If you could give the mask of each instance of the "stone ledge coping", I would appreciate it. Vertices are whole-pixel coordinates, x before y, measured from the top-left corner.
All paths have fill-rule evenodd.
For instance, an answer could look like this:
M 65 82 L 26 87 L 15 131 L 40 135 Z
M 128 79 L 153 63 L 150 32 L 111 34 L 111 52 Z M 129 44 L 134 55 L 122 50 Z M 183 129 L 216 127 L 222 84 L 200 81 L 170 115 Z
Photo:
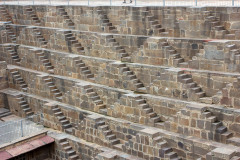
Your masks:
M 127 36 L 132 36 L 144 38 L 162 39 L 168 39 L 185 40 L 192 40 L 199 41 L 212 40 L 208 42 L 211 42 L 217 40 L 215 39 L 206 39 L 196 38 L 180 37 L 166 37 L 150 36 L 142 35 L 126 34 L 109 33 L 101 32 L 84 31 L 74 29 L 70 29 L 58 28 L 51 27 L 39 26 L 29 25 L 13 24 L 9 22 L 2 22 L 12 26 L 18 26 L 28 28 L 36 28 L 49 29 L 61 31 L 71 31 L 76 32 L 91 33 L 95 33 L 101 35 L 110 35 Z M 229 42 L 240 41 L 240 40 L 232 40 L 222 39 L 218 39 L 217 42 Z

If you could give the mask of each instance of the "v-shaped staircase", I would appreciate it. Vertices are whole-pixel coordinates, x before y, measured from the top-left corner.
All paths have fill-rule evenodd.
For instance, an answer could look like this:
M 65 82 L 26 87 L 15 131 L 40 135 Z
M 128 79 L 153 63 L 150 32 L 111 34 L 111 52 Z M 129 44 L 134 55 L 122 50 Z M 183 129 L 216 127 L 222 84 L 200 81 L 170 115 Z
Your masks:
M 117 59 L 119 59 L 123 62 L 131 62 L 131 58 L 124 48 L 121 46 L 120 45 L 113 36 L 114 35 L 103 35 L 105 34 L 101 35 L 105 38 L 106 44 L 108 46 L 112 47 L 113 49 L 117 54 Z
M 211 38 L 222 39 L 235 39 L 235 34 L 231 33 L 225 29 L 224 25 L 221 25 L 220 19 L 219 16 L 217 16 L 218 13 L 213 12 L 209 11 L 205 11 L 205 13 L 209 16 L 206 16 L 205 21 L 210 23 L 211 27 L 211 31 L 210 34 Z
M 153 108 L 150 107 L 147 103 L 145 99 L 144 99 L 140 96 L 136 99 L 138 100 L 135 100 L 141 109 L 144 116 L 145 115 L 148 119 L 149 117 L 149 125 L 154 126 L 160 128 L 164 128 L 164 122 L 162 122 L 161 118 L 154 112 Z
M 187 97 L 193 100 L 200 101 L 202 102 L 211 104 L 212 102 L 212 98 L 210 97 L 206 97 L 206 93 L 203 91 L 201 87 L 197 85 L 198 84 L 194 82 L 191 76 L 191 75 L 183 73 L 180 73 L 178 76 L 178 78 L 179 82 L 183 83 L 186 87 L 188 90 L 189 88 L 189 93 L 190 97 Z
M 94 79 L 95 81 L 94 76 L 89 69 L 85 64 L 83 61 L 78 58 L 74 60 L 75 65 L 79 68 L 80 68 L 81 74 L 85 76 L 86 78 L 91 80 L 94 81 Z
M 43 36 L 39 28 L 33 27 L 32 30 L 33 28 L 33 33 L 34 33 L 37 39 L 40 43 L 41 47 L 46 48 L 47 47 L 47 43 L 48 43 Z
M 33 10 L 33 9 L 29 7 L 29 8 L 24 9 L 26 10 L 26 14 L 31 17 L 31 19 L 34 23 L 34 25 L 41 26 L 41 22 L 36 14 Z
M 64 7 L 63 6 L 59 6 L 61 7 L 57 7 L 59 8 L 57 9 L 59 14 L 60 14 L 60 17 L 61 15 L 64 19 L 64 23 L 65 22 L 68 28 L 73 29 L 75 28 L 74 25 L 73 21 L 71 20 L 67 12 L 66 12 Z
M 28 86 L 27 85 L 21 76 L 19 72 L 20 71 L 15 70 L 11 70 L 13 71 L 10 71 L 10 75 L 11 73 L 14 81 L 15 80 L 17 85 L 19 85 L 21 90 L 24 92 L 27 92 L 28 88 L 27 90 Z
M 74 150 L 69 143 L 67 139 L 68 138 L 64 138 L 64 139 L 59 140 L 61 148 L 62 148 L 65 153 L 66 151 L 67 157 L 68 155 L 68 160 L 80 160 L 79 156 L 76 154 L 76 150 L 75 152 Z
M 99 9 L 96 11 L 99 16 L 100 20 L 99 20 L 102 30 L 103 31 L 108 32 L 115 33 L 119 32 L 117 30 L 110 21 L 107 15 L 102 9 Z
M 12 22 L 13 24 L 13 21 L 7 10 L 4 6 L 0 6 L 0 10 L 1 16 L 0 17 L 4 16 L 2 17 L 4 18 L 3 21 Z
M 67 43 L 67 46 L 68 44 L 71 48 L 70 52 L 75 52 L 79 53 L 83 55 L 85 54 L 84 49 L 84 48 L 78 41 L 71 31 L 64 31 L 65 39 Z
M 91 99 L 96 106 L 94 109 L 94 111 L 97 111 L 98 112 L 106 115 L 107 113 L 106 105 L 104 103 L 101 99 L 99 95 L 94 91 L 91 85 L 86 85 L 85 87 L 84 85 L 85 92 L 86 90 L 86 95 Z
M 62 113 L 61 109 L 56 106 L 55 106 L 51 108 L 53 109 L 52 110 L 54 115 L 57 119 L 59 123 L 60 123 L 62 128 L 66 133 L 71 134 L 72 134 L 72 130 L 73 128 L 70 122 L 69 123 L 69 119 L 68 121 L 65 115 L 64 117 L 63 111 Z
M 13 30 L 11 26 L 10 25 L 6 25 L 7 34 L 10 38 L 12 42 L 12 43 L 16 43 L 16 38 L 17 40 L 16 35 Z
M 116 136 L 110 128 L 109 125 L 108 125 L 103 121 L 99 120 L 101 121 L 96 122 L 97 128 L 104 136 L 105 138 L 105 140 L 107 140 L 109 145 L 113 147 L 115 149 L 122 150 L 122 146 L 121 142 Z
M 11 58 L 13 63 L 13 64 L 20 65 L 21 63 L 20 64 L 21 60 L 14 46 L 10 45 L 6 45 L 8 46 L 4 46 L 5 49 Z
M 141 14 L 144 18 L 141 19 L 146 22 L 148 27 L 150 28 L 147 29 L 147 33 L 148 35 L 161 36 L 167 37 L 170 34 L 167 32 L 166 31 L 159 22 L 151 13 L 151 12 L 146 9 L 147 10 L 142 11 Z
M 143 83 L 137 78 L 133 71 L 131 71 L 129 67 L 125 66 L 127 65 L 123 63 L 118 63 L 119 68 L 120 72 L 121 73 L 128 78 L 126 79 L 129 80 L 134 86 L 133 85 L 134 91 L 145 93 L 147 92 L 146 88 L 145 88 Z
M 22 95 L 20 95 L 16 98 L 20 107 L 20 108 L 24 114 L 24 116 L 28 117 L 33 115 L 34 113 L 30 107 L 29 106 L 29 105 Z
M 45 77 L 43 77 L 43 79 L 45 83 L 48 87 L 50 89 L 50 93 L 54 95 L 53 96 L 57 99 L 55 100 L 62 101 L 62 94 L 59 90 L 58 88 L 57 90 L 57 88 L 52 79 L 53 78 L 51 78 L 47 76 Z
M 45 56 L 44 51 L 40 50 L 34 50 L 37 56 L 42 63 L 45 67 L 48 73 L 53 74 L 54 74 L 54 68 L 48 58 Z

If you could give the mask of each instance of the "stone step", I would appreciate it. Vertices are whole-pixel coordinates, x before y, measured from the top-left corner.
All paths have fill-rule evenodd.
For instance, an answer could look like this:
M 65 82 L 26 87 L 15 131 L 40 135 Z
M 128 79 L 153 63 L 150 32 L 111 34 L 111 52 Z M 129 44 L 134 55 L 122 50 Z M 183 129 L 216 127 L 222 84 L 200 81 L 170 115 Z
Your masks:
M 107 134 L 106 139 L 110 141 L 112 140 L 116 140 L 116 135 L 112 134 L 113 135 L 108 135 Z
M 64 124 L 66 125 L 62 125 L 63 130 L 64 129 L 67 129 L 72 127 L 71 124 Z
M 68 152 L 67 150 L 67 154 L 70 156 L 76 155 L 76 152 L 73 150 L 69 150 Z
M 146 108 L 142 110 L 145 112 L 143 113 L 148 114 L 153 112 L 153 109 L 151 108 Z
M 232 137 L 233 137 L 233 133 L 229 131 L 222 133 L 221 136 L 221 142 L 223 143 L 227 143 L 227 140 Z
M 229 138 L 227 141 L 228 144 L 230 144 L 240 147 L 240 138 L 236 137 L 231 137 L 233 138 Z
M 225 30 L 224 27 L 225 26 L 214 26 L 214 29 L 219 31 L 220 30 Z
M 226 126 L 221 126 L 216 129 L 216 133 L 218 133 L 222 134 L 226 132 L 228 131 L 226 130 L 228 130 Z
M 103 131 L 104 135 L 107 135 L 105 136 L 110 135 L 112 134 L 112 131 L 110 130 L 105 130 L 107 131 Z
M 59 116 L 63 116 L 63 114 L 60 110 L 60 112 L 55 112 L 54 115 L 58 117 Z
M 198 86 L 196 87 L 191 88 L 192 91 L 196 93 L 201 91 L 201 87 Z
M 206 93 L 204 92 L 199 92 L 195 93 L 197 97 L 197 98 L 201 98 L 205 96 Z
M 171 152 L 166 154 L 165 153 L 165 158 L 170 159 L 177 158 L 177 153 L 175 152 Z
M 166 147 L 164 148 L 162 148 L 159 153 L 160 155 L 160 157 L 164 158 L 165 156 L 165 154 L 171 153 L 173 151 L 172 148 Z
M 79 156 L 77 155 L 73 155 L 69 157 L 69 160 L 78 160 L 79 158 Z
M 123 144 L 119 143 L 120 144 L 115 144 L 113 147 L 114 149 L 122 151 L 122 148 Z
M 137 91 L 141 93 L 146 93 L 147 91 L 145 87 L 140 87 L 142 88 L 137 88 Z
M 109 126 L 104 124 L 104 125 L 99 126 L 98 128 L 104 131 L 109 130 Z
M 222 122 L 213 122 L 212 125 L 212 129 L 215 130 L 219 127 L 223 125 Z
M 68 147 L 69 146 L 69 142 L 65 141 L 66 142 L 62 142 L 59 144 L 63 147 Z
M 161 121 L 160 117 L 156 116 L 158 117 L 154 117 L 149 120 L 154 123 L 161 122 Z
M 65 146 L 67 147 L 63 147 L 64 151 L 68 151 L 72 150 L 72 147 L 70 146 Z
M 182 82 L 186 84 L 189 83 L 193 82 L 192 78 L 184 78 L 183 80 L 182 78 Z
M 120 140 L 116 139 L 112 140 L 110 142 L 111 145 L 115 145 L 120 143 Z

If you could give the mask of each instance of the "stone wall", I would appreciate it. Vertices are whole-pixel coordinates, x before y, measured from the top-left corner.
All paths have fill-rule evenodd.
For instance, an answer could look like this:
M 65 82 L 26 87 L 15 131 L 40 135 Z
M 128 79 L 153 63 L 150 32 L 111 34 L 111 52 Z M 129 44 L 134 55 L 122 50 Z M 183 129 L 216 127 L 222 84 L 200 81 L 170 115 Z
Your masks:
M 52 133 L 56 141 L 51 157 L 55 159 L 144 159 L 208 159 L 238 159 L 240 155 L 239 147 L 240 143 L 238 83 L 239 79 L 239 24 L 237 8 L 231 7 L 226 8 L 222 7 L 140 7 L 118 6 L 111 7 L 103 6 L 90 7 L 84 6 L 31 6 L 7 5 L 0 8 L 0 20 L 7 21 L 2 28 L 3 39 L 0 45 L 0 60 L 7 61 L 2 64 L 3 86 L 0 91 L 2 99 L 2 107 L 10 108 L 11 112 L 21 117 L 28 117 L 34 114 L 42 113 L 45 127 L 60 131 L 64 136 Z
M 154 156 L 159 157 L 160 151 L 166 147 L 173 148 L 173 152 L 175 152 L 180 156 L 187 159 L 195 159 L 204 155 L 216 148 L 221 144 L 217 143 L 206 143 L 203 139 L 185 137 L 188 139 L 183 138 L 180 134 L 175 134 L 161 129 L 153 128 L 138 124 L 134 124 L 130 122 L 119 119 L 114 119 L 110 117 L 105 116 L 86 111 L 61 103 L 39 97 L 21 92 L 20 93 L 27 99 L 30 105 L 34 104 L 37 105 L 37 103 L 44 104 L 42 107 L 38 107 L 38 111 L 39 110 L 43 109 L 44 115 L 44 119 L 45 125 L 49 127 L 49 124 L 56 125 L 57 120 L 50 111 L 50 107 L 45 108 L 44 106 L 57 105 L 69 120 L 74 128 L 73 134 L 86 140 L 90 142 L 96 143 L 102 146 L 107 146 L 111 148 L 115 148 L 108 139 L 105 139 L 101 136 L 104 136 L 103 132 L 105 129 L 101 127 L 103 121 L 116 136 L 120 141 L 122 148 L 118 148 L 118 149 L 130 154 L 147 159 Z M 79 151 L 80 144 L 75 142 L 70 139 L 69 142 L 73 148 L 77 151 Z M 16 94 L 16 90 L 12 92 L 7 90 L 3 91 L 7 96 L 11 96 L 11 94 Z M 234 155 L 237 153 L 236 149 L 232 146 L 227 146 L 235 151 Z M 56 149 L 61 151 L 58 145 L 58 141 L 56 144 Z M 65 155 L 57 152 L 56 156 Z M 50 127 L 54 128 L 53 126 Z

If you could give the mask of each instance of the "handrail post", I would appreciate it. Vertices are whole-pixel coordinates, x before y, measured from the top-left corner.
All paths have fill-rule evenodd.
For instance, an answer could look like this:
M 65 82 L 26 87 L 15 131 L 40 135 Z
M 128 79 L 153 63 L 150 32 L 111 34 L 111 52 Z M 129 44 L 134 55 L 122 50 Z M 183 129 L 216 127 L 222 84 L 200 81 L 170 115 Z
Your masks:
M 23 137 L 23 128 L 22 119 L 21 122 L 21 137 Z

